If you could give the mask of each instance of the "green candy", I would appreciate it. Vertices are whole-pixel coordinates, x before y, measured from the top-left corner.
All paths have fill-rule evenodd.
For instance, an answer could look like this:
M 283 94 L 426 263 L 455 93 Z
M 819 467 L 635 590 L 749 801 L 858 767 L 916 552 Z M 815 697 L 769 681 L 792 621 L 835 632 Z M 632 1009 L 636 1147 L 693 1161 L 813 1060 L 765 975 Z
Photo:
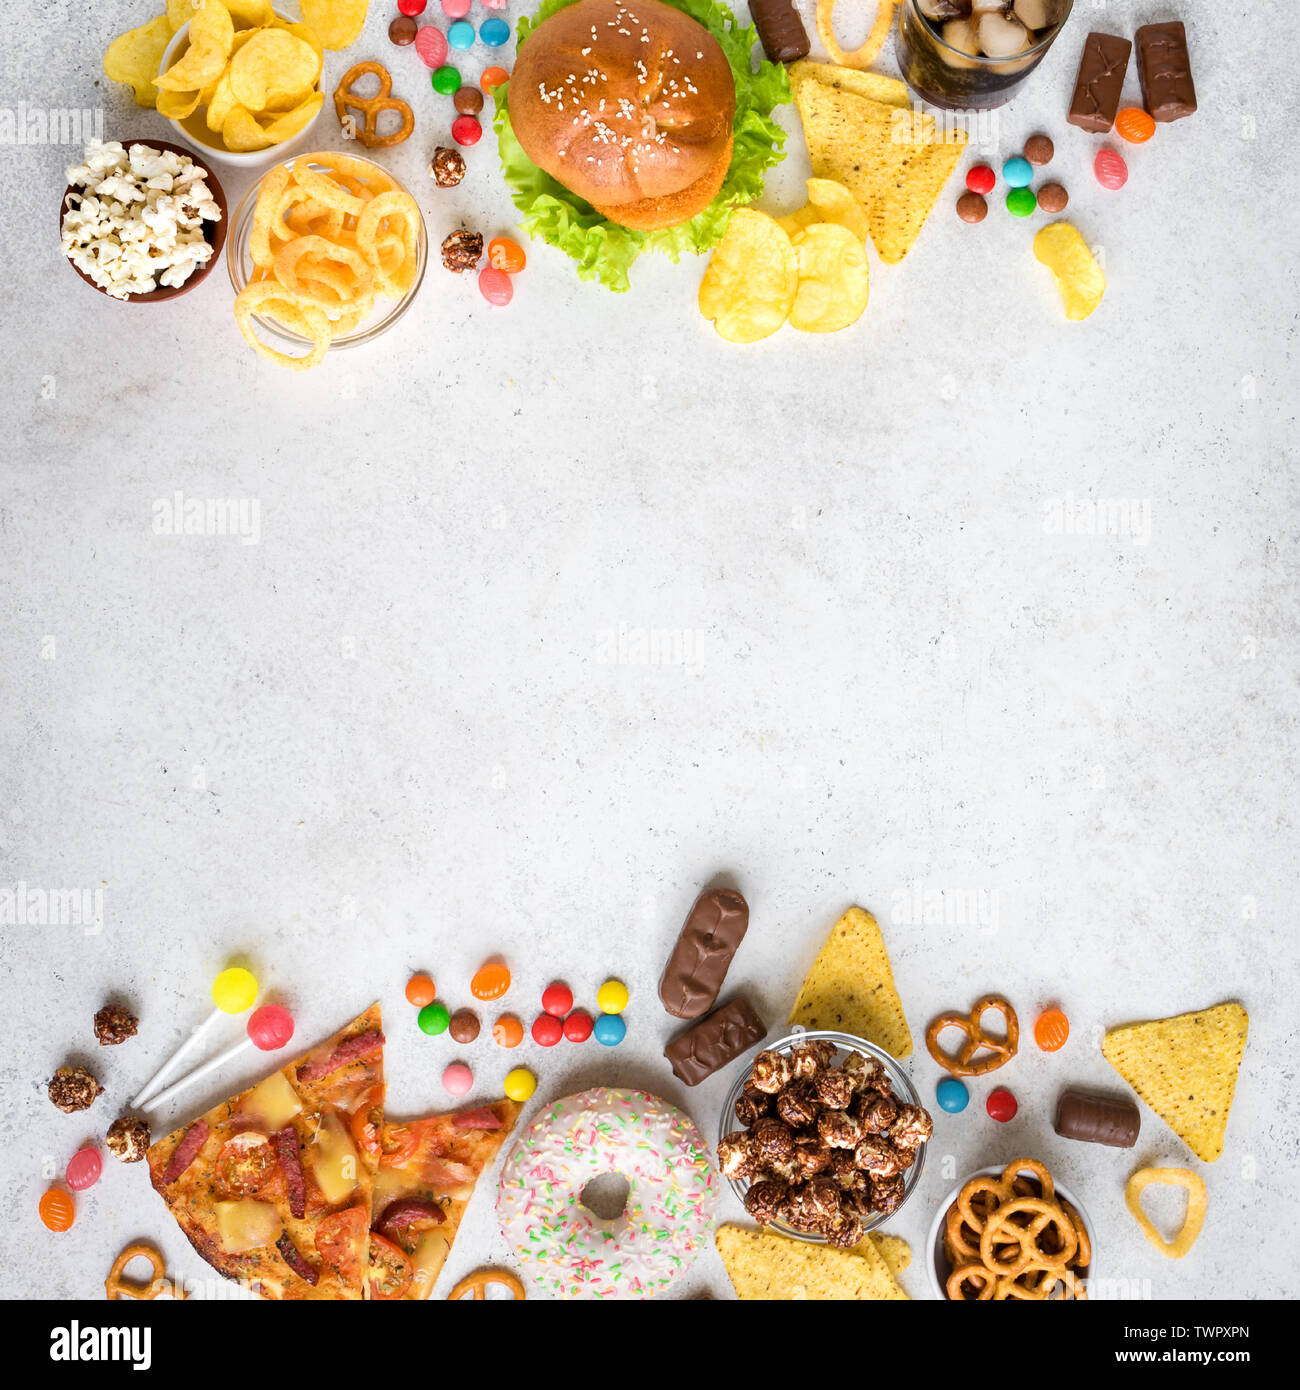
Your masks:
M 418 1024 L 422 1031 L 429 1035 L 439 1035 L 445 1032 L 449 1026 L 450 1016 L 448 1010 L 443 1004 L 435 1002 L 424 1007 L 418 1013 Z
M 452 95 L 462 87 L 461 73 L 455 68 L 450 66 L 442 66 L 434 71 L 431 78 L 432 87 L 437 92 L 444 95 Z
M 1010 189 L 1006 197 L 1006 207 L 1011 214 L 1018 217 L 1027 217 L 1035 211 L 1038 202 L 1034 193 L 1029 187 L 1018 187 Z

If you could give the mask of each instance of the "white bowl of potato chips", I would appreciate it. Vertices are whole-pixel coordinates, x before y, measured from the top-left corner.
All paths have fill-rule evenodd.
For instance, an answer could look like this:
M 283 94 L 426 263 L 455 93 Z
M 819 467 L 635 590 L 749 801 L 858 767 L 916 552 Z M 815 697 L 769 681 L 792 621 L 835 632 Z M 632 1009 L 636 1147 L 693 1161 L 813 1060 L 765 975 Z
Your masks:
M 224 163 L 243 167 L 264 165 L 269 155 L 280 154 L 304 141 L 325 103 L 319 86 L 324 47 L 312 26 L 276 15 L 268 0 L 202 0 L 192 19 L 177 30 L 166 47 L 155 82 L 158 112 L 167 118 L 182 137 Z

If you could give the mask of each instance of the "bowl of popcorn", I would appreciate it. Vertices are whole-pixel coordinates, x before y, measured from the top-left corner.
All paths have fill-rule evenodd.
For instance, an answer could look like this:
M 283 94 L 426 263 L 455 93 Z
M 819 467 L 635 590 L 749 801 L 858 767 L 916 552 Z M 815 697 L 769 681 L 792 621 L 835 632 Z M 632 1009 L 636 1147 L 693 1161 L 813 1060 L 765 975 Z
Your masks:
M 933 1122 L 899 1063 L 867 1040 L 835 1031 L 803 1031 L 761 1049 L 747 1062 L 727 1098 L 721 1121 L 718 1166 L 753 1219 L 792 1238 L 849 1248 L 893 1216 L 915 1191 L 923 1171 Z
M 123 143 L 91 141 L 80 164 L 67 167 L 68 185 L 61 200 L 60 233 L 63 254 L 83 281 L 109 297 L 132 303 L 159 303 L 185 293 L 200 283 L 217 263 L 226 238 L 227 208 L 225 193 L 215 176 L 180 146 L 161 141 Z

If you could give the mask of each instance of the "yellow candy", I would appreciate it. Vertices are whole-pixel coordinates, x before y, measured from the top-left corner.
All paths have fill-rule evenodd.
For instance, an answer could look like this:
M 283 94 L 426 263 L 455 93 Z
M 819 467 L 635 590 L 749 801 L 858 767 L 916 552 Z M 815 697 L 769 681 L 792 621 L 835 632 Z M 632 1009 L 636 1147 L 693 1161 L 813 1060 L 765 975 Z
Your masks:
M 620 981 L 611 979 L 602 984 L 597 994 L 597 1003 L 601 1012 L 607 1014 L 620 1014 L 627 1005 L 629 1000 L 628 990 Z
M 536 1079 L 530 1071 L 525 1068 L 517 1068 L 510 1071 L 505 1079 L 504 1086 L 505 1095 L 511 1100 L 520 1103 L 527 1101 L 535 1092 L 537 1085 Z
M 211 994 L 214 1005 L 223 1012 L 230 1014 L 242 1013 L 251 1007 L 257 998 L 258 986 L 255 978 L 247 969 L 232 967 L 221 972 L 214 981 Z

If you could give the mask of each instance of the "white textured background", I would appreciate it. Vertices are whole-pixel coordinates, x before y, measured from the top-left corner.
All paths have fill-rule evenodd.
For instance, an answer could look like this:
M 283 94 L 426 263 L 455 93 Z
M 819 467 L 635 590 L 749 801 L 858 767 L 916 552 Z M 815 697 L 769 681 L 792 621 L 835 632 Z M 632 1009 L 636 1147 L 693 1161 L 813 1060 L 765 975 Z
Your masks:
M 102 1130 L 205 1007 L 210 976 L 237 954 L 293 1005 L 306 1046 L 379 997 L 388 1011 L 390 1100 L 397 1113 L 442 1109 L 439 1073 L 458 1048 L 420 1035 L 401 991 L 412 968 L 429 968 L 454 1007 L 482 957 L 503 951 L 519 982 L 507 1003 L 529 1018 L 546 981 L 563 975 L 587 1005 L 607 973 L 632 987 L 625 1046 L 525 1050 L 548 1097 L 596 1082 L 642 1084 L 686 1105 L 712 1139 L 728 1077 L 684 1093 L 658 1054 L 670 1031 L 653 983 L 697 886 L 723 872 L 745 890 L 754 916 L 732 976 L 778 1025 L 826 930 L 853 900 L 880 916 L 917 1040 L 931 1014 L 1001 989 L 1026 1022 L 1057 998 L 1076 1029 L 1061 1055 L 1026 1049 L 1004 1073 L 1022 1108 L 1005 1129 L 973 1107 L 939 1123 L 924 1184 L 892 1228 L 919 1247 L 949 1185 L 977 1165 L 1035 1152 L 1085 1201 L 1098 1228 L 1098 1268 L 1122 1292 L 1192 1298 L 1300 1293 L 1295 1260 L 1296 557 L 1294 64 L 1267 15 L 1186 5 L 1201 111 L 1131 151 L 1129 187 L 1107 195 L 1089 174 L 1097 142 L 1063 121 L 1083 32 L 1172 16 L 1173 7 L 1080 1 L 1069 30 L 1000 123 L 999 163 L 1038 128 L 1054 136 L 1075 223 L 1104 252 L 1110 291 L 1089 322 L 1068 325 L 1022 224 L 996 206 L 978 229 L 952 215 L 960 171 L 904 265 L 873 268 L 872 304 L 857 328 L 822 340 L 788 331 L 746 351 L 724 346 L 694 311 L 700 265 L 644 260 L 622 298 L 579 283 L 561 256 L 537 245 L 505 312 L 432 264 L 419 300 L 395 331 L 300 378 L 261 363 L 238 338 L 223 268 L 187 298 L 149 309 L 96 297 L 61 262 L 54 228 L 69 148 L 0 147 L 3 273 L 0 883 L 104 889 L 105 931 L 5 927 L 0 936 L 8 1040 L 0 1067 L 0 1228 L 9 1295 L 92 1295 L 127 1239 L 156 1240 L 181 1274 L 203 1274 L 142 1171 L 110 1165 L 65 1237 L 37 1225 L 36 1197 L 81 1141 Z M 1252 1011 L 1251 1036 L 1222 1161 L 1212 1168 L 1205 1234 L 1183 1263 L 1162 1260 L 1123 1210 L 1122 1182 L 1138 1162 L 1195 1162 L 1149 1112 L 1134 1154 L 1060 1142 L 1049 1128 L 1055 1094 L 1068 1083 L 1112 1083 L 1096 1045 L 1104 1026 L 1238 998 Z M 8 7 L 0 105 L 105 106 L 109 137 L 166 137 L 166 126 L 101 77 L 103 47 L 152 5 L 13 2 Z M 422 170 L 449 117 L 414 53 L 386 44 L 392 4 L 375 2 L 362 43 L 327 60 L 327 80 L 359 57 L 380 56 L 417 110 L 417 135 L 385 159 L 417 191 L 435 243 L 463 217 L 489 235 L 515 226 L 486 140 L 459 191 L 436 192 Z M 152 534 L 151 503 L 174 494 L 259 500 L 261 543 Z M 1150 539 L 1046 535 L 1047 509 L 1066 498 L 1150 504 Z M 896 896 L 911 886 L 997 895 L 989 926 L 907 924 Z M 685 665 L 603 663 L 602 634 L 621 628 L 700 633 Z M 63 1117 L 44 1099 L 44 1081 L 67 1058 L 92 1059 L 109 1091 L 86 1116 Z M 448 1272 L 507 1258 L 486 1195 L 475 1201 Z M 143 1018 L 138 1040 L 100 1054 L 90 1016 L 110 995 L 129 999 Z M 807 159 L 789 107 L 790 154 L 763 205 L 793 208 Z M 516 1059 L 483 1040 L 467 1054 L 486 1098 Z M 177 1123 L 257 1075 L 256 1061 L 175 1107 Z M 711 1256 L 682 1288 L 729 1287 Z M 939 1072 L 922 1051 L 910 1068 L 927 1099 Z M 867 19 L 845 0 L 842 39 L 856 42 Z M 226 176 L 232 207 L 250 177 Z M 338 143 L 328 109 L 319 143 Z

